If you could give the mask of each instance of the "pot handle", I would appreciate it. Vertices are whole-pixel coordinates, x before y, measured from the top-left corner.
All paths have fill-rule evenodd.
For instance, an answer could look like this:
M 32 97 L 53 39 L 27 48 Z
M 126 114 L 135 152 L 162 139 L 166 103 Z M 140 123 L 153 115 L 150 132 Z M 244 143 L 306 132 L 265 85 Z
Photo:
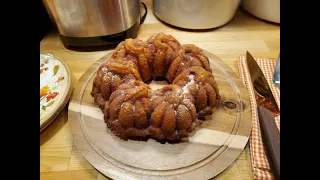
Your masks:
M 140 21 L 140 25 L 143 23 L 146 17 L 148 10 L 147 12 L 147 8 L 145 4 L 146 3 L 141 2 L 144 7 L 145 11 L 145 12 L 141 17 Z

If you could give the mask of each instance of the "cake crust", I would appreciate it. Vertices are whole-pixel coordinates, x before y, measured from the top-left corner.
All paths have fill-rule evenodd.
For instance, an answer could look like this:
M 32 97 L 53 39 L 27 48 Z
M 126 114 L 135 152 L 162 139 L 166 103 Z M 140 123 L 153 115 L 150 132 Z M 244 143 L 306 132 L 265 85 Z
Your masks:
M 150 137 L 162 141 L 179 141 L 183 138 L 188 137 L 191 132 L 202 122 L 203 117 L 212 114 L 212 110 L 217 104 L 221 97 L 207 57 L 200 48 L 192 44 L 181 45 L 173 36 L 162 33 L 158 33 L 151 37 L 146 41 L 142 41 L 138 39 L 127 39 L 118 45 L 109 60 L 100 66 L 94 79 L 91 94 L 95 102 L 103 112 L 105 122 L 108 128 L 117 136 L 124 140 L 133 139 L 146 138 Z M 160 77 L 164 77 L 170 84 L 154 91 L 146 84 L 147 81 Z

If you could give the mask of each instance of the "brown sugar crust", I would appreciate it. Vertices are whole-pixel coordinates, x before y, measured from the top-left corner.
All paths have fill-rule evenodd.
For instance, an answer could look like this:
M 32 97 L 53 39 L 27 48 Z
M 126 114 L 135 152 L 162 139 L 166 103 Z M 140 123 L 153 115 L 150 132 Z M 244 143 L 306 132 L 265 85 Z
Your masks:
M 188 91 L 191 95 L 193 97 L 192 102 L 196 105 L 198 118 L 199 117 L 203 117 L 212 114 L 212 110 L 220 99 L 219 91 L 214 77 L 213 74 L 198 66 L 193 66 L 189 68 L 184 70 L 174 79 L 173 84 L 179 85 L 180 87 L 184 87 L 187 83 L 191 84 L 188 87 Z M 188 83 L 190 82 L 190 78 L 192 75 L 194 83 Z
M 151 52 L 151 56 L 150 61 L 152 65 L 152 70 L 154 74 L 154 77 L 164 77 L 166 74 L 167 70 L 175 57 L 177 56 L 178 51 L 180 48 L 180 44 L 173 36 L 169 35 L 167 35 L 161 32 L 151 37 L 147 40 L 148 46 Z
M 208 57 L 204 55 L 204 54 L 201 49 L 196 46 L 192 44 L 187 44 L 182 46 L 181 46 L 180 50 L 179 48 L 178 54 L 174 59 L 169 68 L 166 77 L 170 83 L 171 82 L 172 82 L 176 76 L 182 72 L 183 70 L 193 66 L 197 66 L 202 67 L 208 72 L 212 72 L 211 68 L 210 67 Z
M 182 45 L 172 36 L 163 33 L 159 33 L 149 38 L 146 42 L 138 39 L 127 39 L 119 44 L 108 61 L 100 66 L 95 77 L 91 93 L 95 102 L 103 112 L 105 122 L 114 134 L 124 140 L 149 137 L 159 140 L 167 140 L 178 141 L 188 136 L 201 122 L 200 118 L 212 114 L 212 110 L 220 99 L 219 91 L 207 58 L 200 48 L 192 44 Z M 165 77 L 170 84 L 165 86 L 153 92 L 145 82 L 158 77 Z

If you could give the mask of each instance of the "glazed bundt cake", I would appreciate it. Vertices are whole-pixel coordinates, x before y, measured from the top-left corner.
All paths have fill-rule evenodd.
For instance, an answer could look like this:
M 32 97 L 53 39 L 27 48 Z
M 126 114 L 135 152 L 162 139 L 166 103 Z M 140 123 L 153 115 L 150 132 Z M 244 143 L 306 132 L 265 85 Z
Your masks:
M 150 125 L 148 128 L 150 135 L 158 139 L 162 139 L 177 140 L 188 136 L 188 133 L 194 130 L 196 121 L 196 109 L 195 105 L 191 101 L 191 96 L 187 97 L 183 96 L 183 92 L 182 88 L 176 85 L 172 84 L 173 85 L 167 85 L 160 89 L 156 90 L 151 98 L 151 107 L 152 111 L 150 119 Z
M 167 71 L 173 60 L 176 56 L 180 48 L 180 44 L 173 36 L 164 34 L 165 33 L 158 33 L 147 40 L 148 45 L 148 49 L 149 47 L 151 53 L 151 57 L 149 61 L 151 64 L 150 66 L 154 77 L 165 77 Z
M 123 61 L 111 59 L 110 60 L 100 66 L 96 76 L 94 80 L 93 88 L 91 94 L 94 97 L 95 101 L 99 106 L 102 110 L 104 107 L 105 103 L 109 98 L 112 92 L 116 90 L 117 87 L 121 84 L 126 82 L 130 82 L 132 80 L 142 80 L 139 72 L 137 67 L 135 63 L 131 61 Z
M 169 82 L 172 82 L 176 76 L 182 72 L 182 70 L 186 69 L 193 66 L 197 66 L 202 67 L 207 71 L 211 73 L 212 71 L 210 67 L 208 57 L 207 58 L 201 50 L 201 49 L 196 46 L 191 44 L 181 46 L 178 52 L 178 54 L 171 63 L 167 73 L 166 77 Z
M 91 93 L 95 102 L 103 112 L 105 122 L 114 134 L 124 140 L 151 137 L 158 140 L 169 140 L 178 141 L 186 137 L 202 122 L 201 118 L 212 114 L 212 110 L 217 104 L 220 99 L 219 91 L 210 67 L 208 58 L 201 49 L 192 44 L 182 45 L 172 36 L 163 33 L 159 33 L 149 38 L 146 42 L 136 39 L 128 39 L 118 44 L 110 59 L 100 66 L 94 79 Z M 170 84 L 165 86 L 160 89 L 153 91 L 145 82 L 159 77 L 165 78 Z
M 174 79 L 173 84 L 180 85 L 178 86 L 183 87 L 184 91 L 190 93 L 193 98 L 192 101 L 195 104 L 197 112 L 198 117 L 203 117 L 212 114 L 212 110 L 213 108 L 216 104 L 217 99 L 219 99 L 219 90 L 218 90 L 216 82 L 211 72 L 207 71 L 204 69 L 198 66 L 193 66 L 189 68 L 184 70 Z
M 113 53 L 111 58 L 113 59 L 117 59 L 123 62 L 133 62 L 138 68 L 138 69 L 143 81 L 146 81 L 152 78 L 152 71 L 150 67 L 152 66 L 150 59 L 151 53 L 147 43 L 142 41 L 138 39 L 126 39 L 126 40 L 120 43 L 119 44 L 116 48 L 114 53 Z
M 149 119 L 151 111 L 151 101 L 152 91 L 147 84 L 137 80 L 133 80 L 128 83 L 123 83 L 114 91 L 110 97 L 108 102 L 104 108 L 104 119 L 108 126 L 115 134 L 123 139 L 128 139 L 128 137 L 144 137 L 150 134 L 147 129 L 149 125 Z

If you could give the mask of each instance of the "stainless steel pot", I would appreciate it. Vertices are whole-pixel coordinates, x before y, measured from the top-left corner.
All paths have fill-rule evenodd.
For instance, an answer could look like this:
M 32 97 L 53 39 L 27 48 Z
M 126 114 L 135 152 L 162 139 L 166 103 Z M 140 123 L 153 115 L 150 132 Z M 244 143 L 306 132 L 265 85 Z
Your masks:
M 242 0 L 241 3 L 241 7 L 246 11 L 252 15 L 264 20 L 280 24 L 280 0 Z
M 135 24 L 140 22 L 140 0 L 43 0 L 44 4 L 45 4 L 48 11 L 52 17 L 59 30 L 60 34 L 70 37 L 91 37 L 104 36 L 114 34 L 125 31 L 131 27 Z
M 224 25 L 230 21 L 233 17 L 240 4 L 240 0 L 153 0 L 153 10 L 156 16 L 163 21 L 174 26 L 190 29 L 206 29 L 215 28 Z
M 141 3 L 141 0 L 43 0 L 46 8 L 51 18 L 59 31 L 61 41 L 66 48 L 75 47 L 86 47 L 101 46 L 113 44 L 116 44 L 128 38 L 136 38 L 140 24 L 144 21 L 147 13 L 147 9 L 144 3 Z M 141 16 L 140 11 L 141 4 L 145 10 L 144 15 Z

